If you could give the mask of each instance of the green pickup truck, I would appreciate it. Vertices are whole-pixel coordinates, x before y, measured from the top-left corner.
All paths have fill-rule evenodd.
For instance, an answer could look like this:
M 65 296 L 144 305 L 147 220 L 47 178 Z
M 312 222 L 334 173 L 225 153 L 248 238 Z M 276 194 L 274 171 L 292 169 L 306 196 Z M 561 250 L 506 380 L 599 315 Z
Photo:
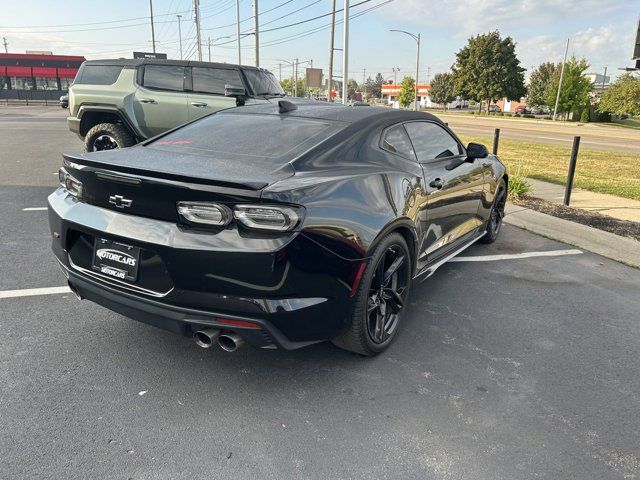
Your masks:
M 245 104 L 268 102 L 270 98 L 286 96 L 273 73 L 263 69 L 249 66 L 215 63 L 150 59 L 95 60 L 83 62 L 69 91 L 69 128 L 83 139 L 86 152 L 127 147 L 183 124 L 219 110 Z

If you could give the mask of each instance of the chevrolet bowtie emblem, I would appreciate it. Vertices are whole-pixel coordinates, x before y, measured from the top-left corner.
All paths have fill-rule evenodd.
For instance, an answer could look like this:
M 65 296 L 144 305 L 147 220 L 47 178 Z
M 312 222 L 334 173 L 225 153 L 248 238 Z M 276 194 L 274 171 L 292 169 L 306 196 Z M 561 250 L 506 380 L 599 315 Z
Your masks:
M 127 208 L 131 207 L 133 201 L 129 199 L 127 199 L 120 195 L 113 195 L 109 197 L 109 203 L 117 207 L 118 208 Z

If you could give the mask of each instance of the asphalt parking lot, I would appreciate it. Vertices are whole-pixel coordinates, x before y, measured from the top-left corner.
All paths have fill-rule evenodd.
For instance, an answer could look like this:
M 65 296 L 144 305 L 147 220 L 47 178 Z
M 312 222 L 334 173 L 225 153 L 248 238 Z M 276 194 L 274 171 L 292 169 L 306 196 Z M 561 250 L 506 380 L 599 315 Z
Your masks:
M 324 343 L 293 352 L 241 349 L 231 355 L 218 349 L 201 350 L 192 341 L 127 319 L 67 293 L 3 297 L 3 292 L 65 286 L 51 253 L 46 211 L 39 210 L 56 184 L 61 152 L 79 150 L 82 143 L 66 129 L 63 110 L 38 108 L 0 109 L 0 148 L 3 172 L 0 178 L 0 328 L 0 478 L 77 479 L 259 478 L 287 479 L 636 479 L 640 472 L 640 271 L 587 252 L 536 257 L 530 253 L 576 249 L 506 225 L 496 244 L 472 246 L 461 261 L 445 265 L 433 277 L 413 289 L 401 334 L 387 353 L 372 359 L 361 358 Z

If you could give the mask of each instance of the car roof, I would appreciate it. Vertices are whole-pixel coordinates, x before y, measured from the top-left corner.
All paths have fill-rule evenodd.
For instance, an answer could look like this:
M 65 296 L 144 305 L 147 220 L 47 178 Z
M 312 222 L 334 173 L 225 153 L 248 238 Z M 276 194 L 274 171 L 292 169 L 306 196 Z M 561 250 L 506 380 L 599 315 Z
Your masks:
M 225 63 L 207 62 L 196 61 L 176 60 L 154 59 L 110 59 L 88 60 L 83 63 L 86 65 L 112 65 L 123 66 L 133 68 L 143 65 L 160 65 L 183 66 L 195 66 L 221 68 L 240 68 L 244 70 L 261 70 L 266 71 L 266 69 L 245 65 L 241 65 Z
M 414 120 L 427 120 L 442 124 L 441 120 L 429 113 L 379 107 L 353 107 L 335 103 L 289 99 L 283 99 L 296 105 L 297 109 L 282 113 L 278 113 L 278 100 L 272 98 L 272 103 L 260 104 L 254 104 L 220 111 L 219 114 L 255 114 L 278 115 L 301 118 L 316 119 L 353 124 L 390 124 Z

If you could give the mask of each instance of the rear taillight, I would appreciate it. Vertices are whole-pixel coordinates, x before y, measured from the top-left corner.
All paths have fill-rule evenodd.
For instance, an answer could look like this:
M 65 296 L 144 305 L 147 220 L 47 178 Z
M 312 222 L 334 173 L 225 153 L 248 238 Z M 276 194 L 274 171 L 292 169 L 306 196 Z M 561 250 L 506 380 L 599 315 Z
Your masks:
M 293 208 L 281 206 L 264 205 L 237 205 L 234 209 L 233 213 L 235 219 L 248 228 L 260 230 L 278 231 L 282 232 L 291 230 L 297 226 L 300 220 L 299 216 Z
M 67 172 L 65 168 L 60 168 L 58 173 L 60 184 L 69 194 L 76 198 L 80 198 L 82 195 L 82 183 L 74 177 Z
M 221 204 L 205 202 L 179 202 L 177 207 L 179 215 L 185 219 L 189 223 L 199 224 L 222 227 L 228 224 L 233 217 L 230 209 L 226 206 Z
M 237 205 L 232 209 L 226 205 L 210 202 L 179 202 L 177 206 L 178 212 L 182 219 L 191 224 L 222 227 L 228 225 L 233 218 L 242 226 L 249 229 L 276 232 L 284 232 L 292 230 L 300 223 L 303 209 L 299 207 L 272 205 Z

